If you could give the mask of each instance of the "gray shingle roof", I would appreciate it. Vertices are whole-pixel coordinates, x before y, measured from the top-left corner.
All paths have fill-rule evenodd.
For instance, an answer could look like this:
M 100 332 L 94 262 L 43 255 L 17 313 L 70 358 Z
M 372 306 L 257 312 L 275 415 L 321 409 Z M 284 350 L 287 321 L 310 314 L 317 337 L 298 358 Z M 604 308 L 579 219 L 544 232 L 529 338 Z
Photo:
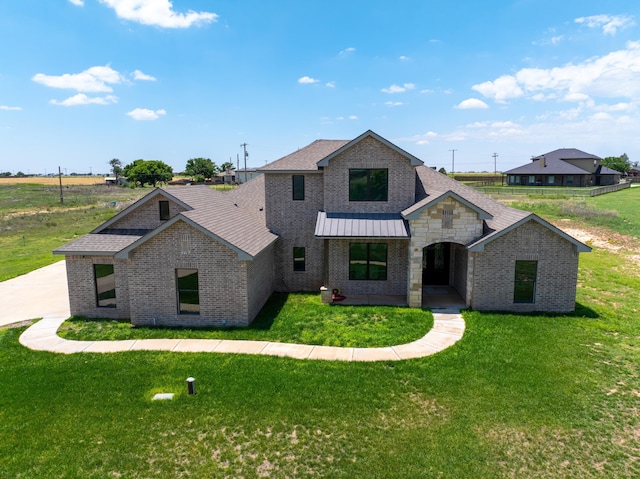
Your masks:
M 125 248 L 141 238 L 141 236 L 135 235 L 101 234 L 87 234 L 60 247 L 54 250 L 52 254 L 71 254 L 80 255 L 84 254 L 91 255 L 106 255 L 110 256 Z
M 316 140 L 311 144 L 262 167 L 258 170 L 265 172 L 290 171 L 318 171 L 317 163 L 351 141 L 349 140 Z
M 504 174 L 513 175 L 591 175 L 591 172 L 576 166 L 561 159 L 555 158 L 545 158 L 544 163 L 542 159 L 536 159 L 530 163 L 504 172 Z
M 329 213 L 320 211 L 317 217 L 315 232 L 316 237 L 330 238 L 334 237 L 349 238 L 409 238 L 408 226 L 399 214 L 381 213 Z
M 543 158 L 550 159 L 568 160 L 575 159 L 602 159 L 595 155 L 573 148 L 562 148 L 535 157 L 532 159 L 539 159 Z

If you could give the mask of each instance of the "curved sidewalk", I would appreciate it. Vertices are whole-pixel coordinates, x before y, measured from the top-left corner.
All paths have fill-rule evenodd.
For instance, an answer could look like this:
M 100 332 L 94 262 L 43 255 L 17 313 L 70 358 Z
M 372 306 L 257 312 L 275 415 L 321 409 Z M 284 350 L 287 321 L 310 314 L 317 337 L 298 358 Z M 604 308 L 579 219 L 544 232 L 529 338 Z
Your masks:
M 69 316 L 49 316 L 29 327 L 20 337 L 20 343 L 31 349 L 69 354 L 76 353 L 106 353 L 136 350 L 150 350 L 180 352 L 201 352 L 247 354 L 256 354 L 304 359 L 352 361 L 394 361 L 424 357 L 437 353 L 451 346 L 463 337 L 465 327 L 465 323 L 458 309 L 433 311 L 434 319 L 433 328 L 423 337 L 413 342 L 396 346 L 377 348 L 356 348 L 321 346 L 261 341 L 202 339 L 156 339 L 105 341 L 74 341 L 63 339 L 57 335 L 57 330 Z

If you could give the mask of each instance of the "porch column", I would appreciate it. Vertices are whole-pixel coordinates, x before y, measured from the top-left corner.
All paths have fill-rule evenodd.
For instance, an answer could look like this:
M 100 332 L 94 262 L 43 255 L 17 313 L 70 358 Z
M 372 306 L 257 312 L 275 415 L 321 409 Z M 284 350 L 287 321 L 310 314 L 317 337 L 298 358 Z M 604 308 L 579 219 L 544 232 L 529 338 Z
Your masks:
M 422 308 L 422 261 L 423 253 L 422 249 L 413 244 L 410 246 L 409 257 L 409 264 L 407 302 L 408 300 L 409 307 L 418 308 Z

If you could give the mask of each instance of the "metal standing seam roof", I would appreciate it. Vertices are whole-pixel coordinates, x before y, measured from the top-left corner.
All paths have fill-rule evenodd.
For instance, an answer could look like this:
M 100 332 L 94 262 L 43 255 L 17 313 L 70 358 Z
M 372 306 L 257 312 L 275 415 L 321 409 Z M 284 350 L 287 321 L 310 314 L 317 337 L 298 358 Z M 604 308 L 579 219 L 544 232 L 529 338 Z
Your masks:
M 389 213 L 339 213 L 325 212 L 319 211 L 317 218 L 315 232 L 315 237 L 330 238 L 386 238 L 409 239 L 410 237 L 407 223 L 399 214 Z

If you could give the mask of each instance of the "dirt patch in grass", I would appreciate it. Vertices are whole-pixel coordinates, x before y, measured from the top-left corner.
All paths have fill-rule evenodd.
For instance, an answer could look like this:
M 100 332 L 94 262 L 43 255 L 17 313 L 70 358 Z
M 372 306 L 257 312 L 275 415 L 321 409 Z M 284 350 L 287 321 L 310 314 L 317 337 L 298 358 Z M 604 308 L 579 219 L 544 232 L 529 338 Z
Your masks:
M 575 220 L 563 219 L 555 222 L 555 226 L 561 229 L 566 233 L 578 240 L 590 246 L 603 249 L 610 252 L 618 254 L 622 253 L 627 254 L 629 260 L 635 264 L 640 266 L 640 239 L 634 237 L 629 235 L 618 233 L 606 228 L 593 226 L 586 228 Z
M 30 326 L 35 322 L 32 320 L 26 320 L 24 321 L 12 323 L 5 325 L 0 325 L 0 330 L 5 329 L 10 329 Z

